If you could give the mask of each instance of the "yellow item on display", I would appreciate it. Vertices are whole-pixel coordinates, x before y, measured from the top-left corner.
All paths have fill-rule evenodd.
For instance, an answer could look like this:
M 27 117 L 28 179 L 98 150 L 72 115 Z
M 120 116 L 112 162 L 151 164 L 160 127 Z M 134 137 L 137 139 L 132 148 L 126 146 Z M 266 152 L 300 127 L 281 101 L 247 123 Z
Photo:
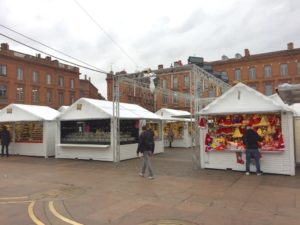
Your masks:
M 234 139 L 235 138 L 238 138 L 243 136 L 240 132 L 239 128 L 235 128 L 235 130 L 233 134 Z
M 267 120 L 266 116 L 262 116 L 260 123 L 259 122 L 258 126 L 268 126 L 269 124 L 268 120 Z
M 268 126 L 267 131 L 268 134 L 272 134 L 272 127 L 270 126 Z
M 262 129 L 259 128 L 257 131 L 257 132 L 261 137 L 263 134 Z

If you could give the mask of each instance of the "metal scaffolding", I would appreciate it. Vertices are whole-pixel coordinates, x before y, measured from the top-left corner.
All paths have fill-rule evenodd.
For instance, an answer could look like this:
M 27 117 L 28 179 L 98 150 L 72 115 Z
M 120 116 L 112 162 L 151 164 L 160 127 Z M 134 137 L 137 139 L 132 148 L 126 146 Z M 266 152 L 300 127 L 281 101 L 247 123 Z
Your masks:
M 157 94 L 169 96 L 174 96 L 176 95 L 184 98 L 189 96 L 190 103 L 191 121 L 192 121 L 194 133 L 193 134 L 192 155 L 193 167 L 198 168 L 200 164 L 200 160 L 198 119 L 196 115 L 196 112 L 200 111 L 202 107 L 215 99 L 215 97 L 209 98 L 202 98 L 203 92 L 211 88 L 218 90 L 220 95 L 227 91 L 232 86 L 217 78 L 203 69 L 193 64 L 185 65 L 189 71 L 190 91 L 189 93 L 185 93 L 163 88 L 159 86 L 155 88 L 154 99 L 155 100 Z M 114 154 L 114 162 L 120 162 L 120 104 L 120 84 L 121 82 L 128 85 L 132 85 L 134 89 L 138 87 L 150 92 L 149 82 L 144 82 L 143 79 L 150 78 L 156 76 L 155 71 L 151 74 L 151 73 L 146 74 L 141 72 L 140 73 L 126 74 L 112 75 L 113 81 L 113 90 L 112 94 L 113 104 L 113 118 L 112 122 L 113 128 L 113 141 L 112 145 Z M 165 76 L 164 74 L 160 74 L 159 77 Z

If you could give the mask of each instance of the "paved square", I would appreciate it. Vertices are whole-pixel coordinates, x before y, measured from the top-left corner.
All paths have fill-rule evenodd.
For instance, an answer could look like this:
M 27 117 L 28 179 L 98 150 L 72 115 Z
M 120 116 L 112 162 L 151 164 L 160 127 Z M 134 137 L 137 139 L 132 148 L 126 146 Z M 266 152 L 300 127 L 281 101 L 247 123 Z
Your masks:
M 142 163 L 141 159 L 136 159 L 124 161 L 119 164 L 108 162 L 76 160 L 15 156 L 0 158 L 0 225 L 49 224 L 49 225 L 64 224 L 107 225 L 139 225 L 174 224 L 191 225 L 196 224 L 219 225 L 226 224 L 230 225 L 249 224 L 280 225 L 284 224 L 295 225 L 300 225 L 300 171 L 298 167 L 295 177 L 265 174 L 261 176 L 252 175 L 246 176 L 240 172 L 215 170 L 193 170 L 191 151 L 186 149 L 167 149 L 164 153 L 150 157 L 156 175 L 154 180 L 140 177 L 138 173 Z

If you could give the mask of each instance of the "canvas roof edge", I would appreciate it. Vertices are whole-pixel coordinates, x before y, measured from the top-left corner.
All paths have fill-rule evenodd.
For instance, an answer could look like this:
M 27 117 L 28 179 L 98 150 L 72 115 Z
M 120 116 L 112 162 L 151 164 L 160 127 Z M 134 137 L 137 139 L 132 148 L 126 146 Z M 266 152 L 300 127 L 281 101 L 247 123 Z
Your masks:
M 24 111 L 24 110 L 31 115 L 36 116 L 38 120 L 45 121 L 51 121 L 56 119 L 56 116 L 50 119 L 39 115 L 40 114 L 37 114 L 32 111 L 24 109 L 22 106 L 29 107 L 40 107 L 47 108 L 57 111 L 57 110 L 50 108 L 52 107 L 46 106 L 33 105 L 25 104 L 12 103 L 8 105 L 4 108 L 2 110 L 13 106 L 19 109 Z M 33 120 L 28 120 L 24 119 L 24 120 L 22 118 L 22 121 L 32 121 Z M 56 113 L 59 115 L 59 112 Z
M 239 82 L 229 90 L 222 95 L 218 98 L 216 99 L 204 108 L 197 113 L 195 114 L 200 115 L 206 115 L 213 114 L 208 112 L 205 113 L 204 111 L 209 110 L 209 108 L 221 101 L 225 98 L 236 89 L 239 87 L 241 87 L 245 88 L 249 91 L 253 93 L 259 97 L 261 97 L 265 100 L 270 102 L 275 105 L 282 109 L 280 110 L 274 110 L 277 111 L 294 111 L 289 107 L 285 107 L 287 106 L 282 105 L 269 97 L 264 95 L 261 93 L 246 85 L 241 82 Z M 222 114 L 222 112 L 218 113 L 214 113 L 215 114 Z M 233 113 L 239 113 L 237 112 L 230 112 Z M 268 111 L 264 111 L 262 112 L 267 112 Z M 225 113 L 229 114 L 228 112 Z M 263 111 L 259 111 L 261 112 Z
M 81 98 L 76 101 L 65 110 L 60 113 L 56 118 L 57 119 L 61 119 L 62 116 L 66 114 L 70 111 L 73 110 L 74 107 L 77 107 L 77 104 L 80 104 L 83 100 L 86 104 L 87 103 L 93 107 L 97 108 L 97 109 L 106 114 L 109 116 L 112 116 L 106 112 L 96 105 L 94 104 L 90 101 L 89 102 L 89 98 L 85 98 L 83 97 Z M 90 99 L 93 100 L 98 100 L 96 99 Z M 102 101 L 104 100 L 100 100 L 98 101 Z M 64 119 L 62 120 L 66 120 L 68 119 Z

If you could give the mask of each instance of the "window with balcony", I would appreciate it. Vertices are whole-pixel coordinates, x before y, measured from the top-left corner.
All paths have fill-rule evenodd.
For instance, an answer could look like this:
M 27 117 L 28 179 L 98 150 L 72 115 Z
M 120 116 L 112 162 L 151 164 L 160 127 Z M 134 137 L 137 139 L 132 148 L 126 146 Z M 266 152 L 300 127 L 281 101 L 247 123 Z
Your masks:
M 7 86 L 5 85 L 0 85 L 0 99 L 7 99 Z
M 75 84 L 74 86 L 75 82 L 74 79 L 71 79 L 70 82 L 70 88 L 73 89 L 74 89 L 74 88 Z
M 7 66 L 2 64 L 0 64 L 0 76 L 7 76 Z
M 32 103 L 38 103 L 39 101 L 39 90 L 37 88 L 33 88 L 32 91 Z
M 215 97 L 215 90 L 212 89 L 208 91 L 208 97 L 213 98 L 211 97 Z
M 39 75 L 37 71 L 33 71 L 32 74 L 32 81 L 36 83 L 36 81 L 37 83 L 39 79 Z
M 228 75 L 226 71 L 222 71 L 221 74 L 221 78 L 222 80 L 227 82 L 229 79 L 228 80 Z
M 185 106 L 189 106 L 190 104 L 190 97 L 187 93 L 185 96 Z
M 17 71 L 17 80 L 23 80 L 24 78 L 24 73 L 23 68 L 18 68 Z
M 173 96 L 173 104 L 178 104 L 178 95 L 175 93 Z
M 74 103 L 75 101 L 75 96 L 74 95 L 70 95 L 70 105 Z
M 265 78 L 269 78 L 272 77 L 272 69 L 270 65 L 265 65 L 264 68 L 264 76 Z
M 190 77 L 189 76 L 185 76 L 184 79 L 184 86 L 185 88 L 189 88 L 190 86 Z
M 46 100 L 48 104 L 51 104 L 52 102 L 52 91 L 51 90 L 47 90 L 46 96 Z
M 17 87 L 16 92 L 16 100 L 19 101 L 24 101 L 24 88 L 22 87 Z
M 168 80 L 163 80 L 163 85 L 162 85 L 164 89 L 167 89 L 168 88 L 167 81 Z
M 167 95 L 163 95 L 163 104 L 168 104 L 168 96 Z
M 175 77 L 173 79 L 173 89 L 178 89 L 178 79 L 179 78 Z
M 59 87 L 63 87 L 64 85 L 64 77 L 63 76 L 59 76 L 58 83 Z
M 234 72 L 235 76 L 235 80 L 240 81 L 241 81 L 241 70 L 239 69 L 235 69 L 235 74 Z
M 49 74 L 47 74 L 46 77 L 46 83 L 47 85 L 51 85 L 52 81 L 52 76 Z
M 254 67 L 250 67 L 248 73 L 249 76 L 249 80 L 255 80 L 256 78 L 256 69 Z
M 58 98 L 59 102 L 59 105 L 64 105 L 64 93 L 63 92 L 59 92 L 58 96 L 59 100 Z
M 268 83 L 266 83 L 265 86 L 265 95 L 269 96 L 273 94 L 273 88 L 272 84 Z
M 287 76 L 288 74 L 288 65 L 286 64 L 280 64 L 280 75 L 283 76 Z

